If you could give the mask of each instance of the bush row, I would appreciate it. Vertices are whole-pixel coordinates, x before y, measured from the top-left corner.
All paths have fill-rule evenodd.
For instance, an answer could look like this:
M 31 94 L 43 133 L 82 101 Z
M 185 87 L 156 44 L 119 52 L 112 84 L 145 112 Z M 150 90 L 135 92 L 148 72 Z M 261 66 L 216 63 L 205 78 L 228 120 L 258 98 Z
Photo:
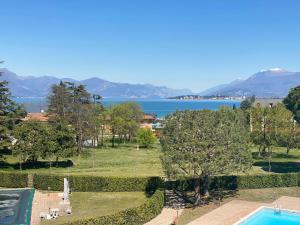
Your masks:
M 147 199 L 145 203 L 137 207 L 129 209 L 124 210 L 111 215 L 103 216 L 92 218 L 86 218 L 65 223 L 60 224 L 62 225 L 87 225 L 85 224 L 94 225 L 114 225 L 118 224 L 127 225 L 141 225 L 149 221 L 158 215 L 161 211 L 164 205 L 164 192 L 158 189 L 152 196 Z
M 37 189 L 46 190 L 50 187 L 54 191 L 63 191 L 63 178 L 67 177 L 70 183 L 71 191 L 90 192 L 118 192 L 145 191 L 150 194 L 154 192 L 159 186 L 162 186 L 162 182 L 161 178 L 157 177 L 144 177 L 139 178 L 131 177 L 127 178 L 107 177 L 88 176 L 76 175 L 72 176 L 54 175 L 39 174 L 35 174 L 33 180 L 34 187 Z
M 300 186 L 300 173 L 287 173 L 283 174 L 273 174 L 251 175 L 229 176 L 219 176 L 211 177 L 209 181 L 209 187 L 211 190 L 222 189 L 228 190 L 245 189 L 258 189 L 262 188 L 283 187 L 293 187 Z M 169 181 L 165 182 L 165 189 L 176 189 L 182 191 L 187 191 L 194 190 L 195 179 L 189 179 L 185 180 Z M 201 180 L 201 185 L 204 182 Z
M 163 182 L 161 178 L 157 177 L 143 177 L 138 178 L 132 177 L 126 178 L 89 176 L 75 175 L 70 176 L 39 174 L 34 174 L 33 179 L 33 185 L 36 189 L 47 190 L 49 186 L 54 191 L 63 191 L 63 178 L 68 176 L 70 183 L 71 191 L 92 192 L 98 191 L 109 192 L 140 191 L 145 191 L 151 195 L 156 189 L 160 188 L 184 190 L 193 190 L 194 188 L 195 179 L 191 179 L 174 181 L 169 181 Z M 247 189 L 281 187 L 285 187 L 300 186 L 300 173 L 285 173 L 283 174 L 273 174 L 251 175 L 229 176 L 215 176 L 210 179 L 210 189 L 229 189 L 233 190 L 238 189 Z M 24 173 L 8 172 L 0 172 L 0 187 L 19 188 L 28 186 L 28 174 Z
M 5 172 L 3 172 L 1 171 L 0 174 L 0 187 L 15 188 L 23 188 L 28 186 L 28 175 L 24 173 Z

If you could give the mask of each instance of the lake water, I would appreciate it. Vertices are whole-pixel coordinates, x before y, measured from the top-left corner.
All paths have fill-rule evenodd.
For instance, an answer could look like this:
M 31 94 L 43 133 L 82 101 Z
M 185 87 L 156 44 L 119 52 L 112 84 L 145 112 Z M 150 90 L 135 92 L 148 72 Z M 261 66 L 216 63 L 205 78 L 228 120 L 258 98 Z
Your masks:
M 159 117 L 163 117 L 177 110 L 198 110 L 205 109 L 216 110 L 223 106 L 233 107 L 234 104 L 237 107 L 239 107 L 241 101 L 231 100 L 181 100 L 159 99 L 103 99 L 103 105 L 106 106 L 123 102 L 130 101 L 137 102 L 145 113 L 155 114 Z M 15 100 L 19 103 L 23 103 L 28 112 L 38 112 L 47 108 L 46 98 L 17 98 L 13 100 Z

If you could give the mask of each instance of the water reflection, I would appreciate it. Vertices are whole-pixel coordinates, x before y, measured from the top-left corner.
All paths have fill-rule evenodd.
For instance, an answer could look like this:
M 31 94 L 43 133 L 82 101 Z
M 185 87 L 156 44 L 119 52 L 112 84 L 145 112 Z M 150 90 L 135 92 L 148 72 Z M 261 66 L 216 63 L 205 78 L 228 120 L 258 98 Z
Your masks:
M 10 193 L 0 193 L 0 219 L 1 223 L 3 220 L 5 221 L 9 219 L 9 217 L 13 217 L 16 214 L 15 211 L 16 208 L 20 198 L 20 194 L 14 193 L 8 194 Z
M 16 225 L 20 224 L 25 225 L 29 225 L 30 223 L 31 211 L 31 205 L 34 192 L 34 190 L 32 189 L 0 189 L 0 224 L 3 225 L 12 225 L 12 224 Z

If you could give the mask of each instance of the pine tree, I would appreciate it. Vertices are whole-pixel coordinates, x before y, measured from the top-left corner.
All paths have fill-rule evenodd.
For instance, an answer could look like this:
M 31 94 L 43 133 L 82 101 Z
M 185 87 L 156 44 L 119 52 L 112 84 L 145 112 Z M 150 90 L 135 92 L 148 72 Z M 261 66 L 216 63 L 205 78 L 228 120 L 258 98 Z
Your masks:
M 1 158 L 2 156 L 1 152 L 9 148 L 11 144 L 13 138 L 12 138 L 11 134 L 14 127 L 26 114 L 25 110 L 19 105 L 17 104 L 12 100 L 11 99 L 11 95 L 8 87 L 8 83 L 6 81 L 0 80 L 0 156 Z M 1 79 L 1 73 L 0 75 L 0 79 Z

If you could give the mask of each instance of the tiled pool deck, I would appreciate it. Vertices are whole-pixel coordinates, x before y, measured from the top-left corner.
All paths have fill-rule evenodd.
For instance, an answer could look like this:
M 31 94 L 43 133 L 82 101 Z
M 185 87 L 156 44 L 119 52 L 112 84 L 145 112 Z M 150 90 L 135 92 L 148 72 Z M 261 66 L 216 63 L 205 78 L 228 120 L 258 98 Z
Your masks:
M 71 206 L 68 204 L 62 204 L 62 197 L 59 196 L 59 193 L 55 192 L 49 193 L 43 192 L 36 190 L 35 193 L 32 204 L 32 206 L 31 225 L 40 225 L 41 223 L 40 214 L 41 212 L 45 213 L 49 212 L 49 208 L 54 209 L 52 208 L 57 208 L 59 209 L 61 214 L 68 208 Z
M 263 206 L 274 207 L 274 203 L 264 203 L 236 200 L 235 200 L 223 205 L 218 208 L 187 224 L 188 225 L 232 225 L 248 215 L 259 208 Z M 61 204 L 62 199 L 59 197 L 58 193 L 48 193 L 36 191 L 34 197 L 32 206 L 32 210 L 31 225 L 40 225 L 41 223 L 39 216 L 41 212 L 46 212 L 51 208 L 58 208 L 63 212 L 67 206 Z M 168 209 L 164 209 L 161 214 L 151 221 L 145 224 L 148 225 L 169 225 L 173 220 L 176 214 L 176 210 Z M 290 197 L 284 197 L 279 198 L 276 202 L 280 205 L 282 209 L 286 209 L 300 211 L 300 198 Z M 182 212 L 180 209 L 179 216 Z
M 245 201 L 238 200 L 234 200 L 220 207 L 189 223 L 186 225 L 232 225 L 256 210 L 260 207 L 265 206 L 274 207 L 275 202 L 273 203 L 264 203 Z M 286 196 L 280 198 L 276 201 L 281 207 L 283 209 L 295 210 L 300 211 L 300 198 L 290 197 L 284 197 Z

